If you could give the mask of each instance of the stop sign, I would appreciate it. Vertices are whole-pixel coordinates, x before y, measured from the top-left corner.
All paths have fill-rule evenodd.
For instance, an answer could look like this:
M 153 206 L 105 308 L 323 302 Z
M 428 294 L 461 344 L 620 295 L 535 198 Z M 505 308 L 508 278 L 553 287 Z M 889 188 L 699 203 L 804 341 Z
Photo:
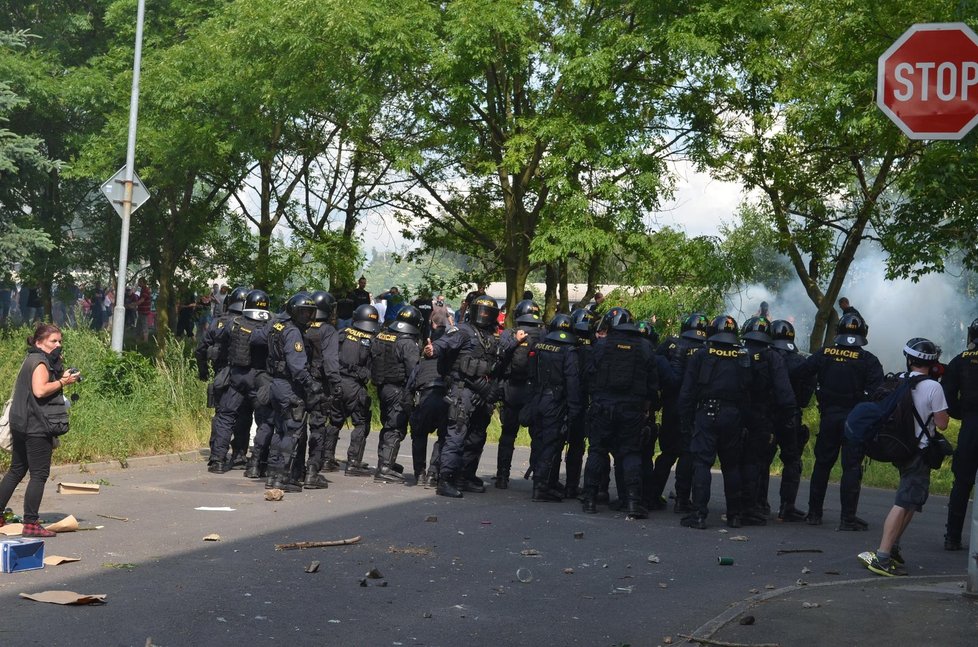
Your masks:
M 910 139 L 962 139 L 978 121 L 978 37 L 965 23 L 931 23 L 913 25 L 880 56 L 878 66 L 877 105 Z

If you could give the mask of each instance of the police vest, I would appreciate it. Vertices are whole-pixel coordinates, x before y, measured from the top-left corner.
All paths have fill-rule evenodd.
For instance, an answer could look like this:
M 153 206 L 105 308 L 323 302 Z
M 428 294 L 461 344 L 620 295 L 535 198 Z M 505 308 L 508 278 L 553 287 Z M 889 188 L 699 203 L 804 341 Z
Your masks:
M 232 366 L 237 367 L 248 368 L 252 368 L 252 357 L 250 339 L 255 326 L 250 322 L 242 317 L 235 317 L 229 328 L 228 363 Z
M 564 370 L 565 358 L 566 353 L 575 352 L 575 348 L 572 344 L 560 343 L 555 343 L 549 340 L 545 340 L 536 344 L 534 349 L 536 372 L 535 382 L 539 391 L 553 390 L 557 396 L 562 395 L 565 383 L 565 374 Z
M 479 330 L 475 327 L 470 327 L 473 342 L 472 347 L 459 354 L 452 367 L 454 371 L 464 378 L 475 380 L 489 377 L 496 368 L 498 341 L 493 335 Z
M 382 331 L 375 336 L 371 346 L 371 380 L 377 385 L 390 384 L 403 387 L 408 377 L 403 363 L 397 356 L 397 343 L 399 338 L 397 334 L 387 331 Z
M 649 358 L 644 351 L 641 337 L 635 336 L 609 335 L 600 347 L 602 354 L 598 360 L 594 375 L 590 381 L 590 390 L 592 394 L 606 394 L 614 396 L 628 396 L 644 399 L 649 399 L 648 386 Z
M 350 327 L 342 330 L 339 335 L 339 362 L 341 375 L 355 379 L 361 384 L 365 384 L 370 374 L 369 368 L 370 352 L 371 343 L 373 338 L 372 334 Z
M 436 386 L 444 386 L 445 382 L 443 377 L 438 370 L 438 358 L 427 358 L 420 361 L 417 370 L 417 374 L 415 378 L 415 389 L 421 391 Z
M 751 381 L 751 360 L 746 350 L 724 345 L 714 345 L 707 343 L 706 346 L 696 351 L 702 358 L 697 379 L 699 400 L 715 399 L 742 407 L 748 404 L 748 388 Z
M 211 362 L 216 372 L 229 364 L 228 356 L 229 348 L 228 341 L 224 337 L 219 335 L 214 343 L 207 348 L 207 359 Z M 230 325 L 234 317 L 228 314 L 224 314 L 217 318 L 213 323 L 216 332 Z
M 267 370 L 272 377 L 279 378 L 289 378 L 285 352 L 283 331 L 288 323 L 280 321 L 276 321 L 271 324 L 271 329 L 268 335 L 268 347 Z
M 962 411 L 969 412 L 978 411 L 978 350 L 964 351 L 959 356 L 958 366 L 959 390 L 959 406 Z
M 818 374 L 818 404 L 825 406 L 850 407 L 863 400 L 865 383 L 866 363 L 864 352 L 857 347 L 834 346 L 820 348 L 820 368 Z
M 507 378 L 512 381 L 516 382 L 527 381 L 530 377 L 530 356 L 535 346 L 542 338 L 542 329 L 539 327 L 528 327 L 522 329 L 526 331 L 527 335 L 523 342 L 518 344 L 513 352 L 512 356 L 507 372 Z
M 751 352 L 751 373 L 750 390 L 751 404 L 757 406 L 769 405 L 773 397 L 772 386 L 773 382 L 770 373 L 769 348 Z
M 323 362 L 322 357 L 322 328 L 323 322 L 316 321 L 310 323 L 303 336 L 306 346 L 307 355 L 310 366 L 310 371 L 316 379 L 319 379 L 322 373 Z

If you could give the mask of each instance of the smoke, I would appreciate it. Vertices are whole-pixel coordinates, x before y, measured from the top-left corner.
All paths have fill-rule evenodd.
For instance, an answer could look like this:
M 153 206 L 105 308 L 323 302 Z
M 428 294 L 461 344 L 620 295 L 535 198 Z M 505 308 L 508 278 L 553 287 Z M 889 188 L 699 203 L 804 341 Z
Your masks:
M 942 347 L 941 361 L 947 362 L 966 347 L 966 327 L 978 314 L 978 303 L 967 294 L 967 282 L 964 274 L 945 273 L 922 276 L 917 283 L 907 280 L 887 280 L 885 276 L 885 254 L 877 247 L 864 244 L 859 250 L 839 296 L 845 296 L 864 318 L 869 326 L 867 349 L 879 358 L 886 372 L 905 371 L 905 361 L 902 350 L 906 342 L 913 337 L 925 337 Z M 741 322 L 756 314 L 762 300 L 769 304 L 771 319 L 793 319 L 799 347 L 806 350 L 816 311 L 799 279 L 795 278 L 776 295 L 760 285 L 748 285 L 726 300 L 727 311 Z

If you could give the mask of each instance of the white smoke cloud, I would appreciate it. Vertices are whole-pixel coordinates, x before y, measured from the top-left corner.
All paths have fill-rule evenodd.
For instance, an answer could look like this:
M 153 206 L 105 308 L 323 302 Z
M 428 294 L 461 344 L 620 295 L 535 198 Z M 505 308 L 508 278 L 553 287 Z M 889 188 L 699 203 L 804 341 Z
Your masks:
M 914 337 L 926 337 L 943 348 L 941 361 L 946 362 L 965 348 L 967 325 L 978 316 L 978 303 L 963 293 L 964 279 L 949 273 L 925 275 L 916 283 L 909 280 L 886 280 L 885 275 L 885 254 L 877 247 L 864 244 L 860 249 L 843 286 L 840 296 L 846 296 L 867 322 L 869 329 L 867 349 L 879 358 L 886 372 L 906 370 L 902 352 L 905 342 Z M 816 310 L 797 277 L 777 295 L 758 285 L 747 286 L 726 300 L 729 311 L 740 322 L 756 314 L 762 300 L 769 302 L 771 319 L 789 319 L 793 317 L 800 348 L 806 349 Z

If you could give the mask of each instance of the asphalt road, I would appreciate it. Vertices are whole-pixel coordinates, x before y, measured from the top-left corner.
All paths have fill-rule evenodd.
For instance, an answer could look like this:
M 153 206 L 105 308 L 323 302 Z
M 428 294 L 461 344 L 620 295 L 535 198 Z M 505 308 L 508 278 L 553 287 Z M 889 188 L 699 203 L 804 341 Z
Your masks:
M 330 489 L 289 495 L 281 502 L 265 502 L 263 482 L 244 479 L 240 471 L 211 476 L 200 462 L 59 475 L 47 488 L 41 515 L 49 520 L 72 513 L 83 526 L 101 529 L 60 535 L 46 542 L 46 553 L 82 558 L 79 562 L 16 574 L 0 574 L 0 645 L 130 646 L 229 645 L 601 645 L 664 645 L 696 630 L 744 599 L 803 581 L 813 584 L 868 577 L 855 555 L 876 546 L 883 519 L 892 502 L 892 492 L 864 488 L 859 514 L 872 525 L 868 533 L 835 532 L 839 493 L 832 487 L 826 503 L 826 525 L 780 524 L 726 531 L 719 518 L 721 478 L 715 474 L 711 527 L 704 531 L 681 528 L 673 512 L 656 512 L 646 521 L 627 521 L 613 512 L 585 516 L 577 503 L 531 503 L 529 481 L 516 480 L 510 488 L 448 500 L 420 487 L 374 484 L 371 479 L 330 475 Z M 966 555 L 942 551 L 945 498 L 935 496 L 912 523 L 902 544 L 916 575 L 966 575 Z M 19 599 L 18 593 L 46 590 L 107 594 L 105 605 L 68 607 Z M 291 551 L 275 551 L 275 544 L 348 538 L 363 537 L 356 545 Z M 102 481 L 99 495 L 58 495 L 56 481 Z M 493 474 L 495 447 L 489 447 L 480 474 Z M 526 466 L 526 451 L 518 448 L 514 474 Z M 199 506 L 232 507 L 232 512 L 194 510 Z M 733 566 L 718 566 L 717 556 L 733 557 Z M 317 573 L 304 572 L 313 560 L 321 562 Z M 20 512 L 22 487 L 11 504 Z M 220 534 L 220 542 L 202 541 L 210 533 Z M 382 578 L 364 578 L 374 568 Z M 772 479 L 772 501 L 779 483 Z

